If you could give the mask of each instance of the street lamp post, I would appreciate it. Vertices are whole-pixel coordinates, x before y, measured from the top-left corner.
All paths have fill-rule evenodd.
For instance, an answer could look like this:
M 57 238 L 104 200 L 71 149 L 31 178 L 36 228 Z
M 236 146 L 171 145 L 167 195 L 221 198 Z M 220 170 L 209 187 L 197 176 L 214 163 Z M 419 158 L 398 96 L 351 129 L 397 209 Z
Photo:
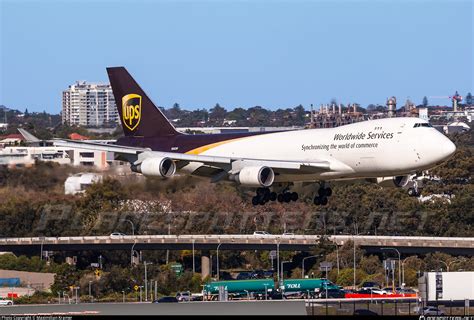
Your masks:
M 356 250 L 355 237 L 353 237 L 353 288 L 355 291 L 356 287 Z
M 284 265 L 285 263 L 289 263 L 292 261 L 282 261 L 281 264 L 281 282 L 283 285 L 284 277 Z
M 193 267 L 193 276 L 195 273 L 195 239 L 193 239 L 192 242 L 192 257 L 193 261 L 192 265 Z
M 336 254 L 337 270 L 337 274 L 339 275 L 340 268 L 339 267 L 339 260 L 338 249 L 338 245 L 336 242 L 334 243 L 336 247 Z
M 305 271 L 304 273 L 305 270 L 304 263 L 306 259 L 313 258 L 321 256 L 322 255 L 312 255 L 314 256 L 310 256 L 303 258 L 302 263 L 302 277 L 304 280 L 304 275 Z
M 217 256 L 217 279 L 219 282 L 219 271 L 220 273 L 219 268 L 219 247 L 224 243 L 219 243 L 217 247 L 217 254 L 216 252 Z
M 120 221 L 125 221 L 130 223 L 132 227 L 132 235 L 134 235 L 134 228 L 135 230 L 134 225 L 132 221 L 128 219 L 123 219 Z
M 40 259 L 42 262 L 43 258 L 43 249 L 44 237 L 41 237 L 41 247 L 40 251 L 41 249 Z
M 280 271 L 279 254 L 279 247 L 280 243 L 278 241 L 277 244 L 277 282 L 279 287 L 280 285 Z
M 132 244 L 131 253 L 131 265 L 133 268 L 133 260 L 134 252 L 134 248 L 136 244 L 136 242 L 135 240 L 133 246 Z
M 405 258 L 402 262 L 402 284 L 406 283 L 405 282 L 405 276 L 404 269 L 404 265 L 407 259 L 408 261 L 408 259 L 412 257 L 409 257 Z
M 151 265 L 154 263 L 148 263 L 145 261 L 144 260 L 145 274 L 145 302 L 149 301 L 148 300 L 148 289 L 147 272 L 147 265 Z
M 399 263 L 398 262 L 399 268 L 399 286 L 401 289 L 401 256 L 399 250 L 398 250 L 395 248 L 381 248 L 381 250 L 393 250 L 397 252 L 398 254 L 398 261 Z

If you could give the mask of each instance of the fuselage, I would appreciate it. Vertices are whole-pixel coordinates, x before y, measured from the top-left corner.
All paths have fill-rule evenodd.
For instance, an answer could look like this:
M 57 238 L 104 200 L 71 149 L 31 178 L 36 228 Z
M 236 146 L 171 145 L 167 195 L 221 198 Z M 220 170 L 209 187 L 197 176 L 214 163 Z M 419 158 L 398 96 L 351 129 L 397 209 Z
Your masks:
M 144 139 L 139 142 L 119 140 L 119 144 L 148 147 L 155 151 L 162 151 L 228 157 L 240 159 L 311 162 L 326 161 L 330 163 L 330 171 L 313 172 L 283 173 L 275 177 L 275 182 L 353 179 L 403 175 L 431 168 L 444 162 L 455 152 L 455 145 L 445 136 L 430 126 L 428 122 L 417 118 L 389 118 L 355 123 L 339 127 L 323 129 L 313 129 L 257 134 L 184 135 Z M 180 169 L 191 174 L 199 164 L 192 163 Z

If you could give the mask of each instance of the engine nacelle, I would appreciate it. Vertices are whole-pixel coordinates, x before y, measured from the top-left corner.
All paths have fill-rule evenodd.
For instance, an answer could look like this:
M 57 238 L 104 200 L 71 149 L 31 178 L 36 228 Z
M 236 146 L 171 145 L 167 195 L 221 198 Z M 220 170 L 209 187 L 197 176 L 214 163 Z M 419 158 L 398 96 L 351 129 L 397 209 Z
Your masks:
M 407 176 L 384 177 L 378 178 L 377 177 L 375 182 L 380 185 L 384 187 L 393 187 L 404 188 L 408 186 L 411 180 L 409 175 L 405 175 Z
M 175 162 L 171 159 L 166 157 L 158 158 L 160 157 L 147 158 L 143 160 L 140 164 L 136 166 L 132 166 L 132 171 L 136 172 L 141 173 L 146 176 L 156 176 L 163 177 L 167 178 L 173 176 L 176 171 L 176 166 Z
M 265 166 L 258 166 L 256 167 L 245 167 L 241 169 L 239 173 L 235 178 L 236 181 L 245 186 L 254 187 L 267 187 L 271 186 L 274 180 L 275 175 L 273 169 L 269 167 Z

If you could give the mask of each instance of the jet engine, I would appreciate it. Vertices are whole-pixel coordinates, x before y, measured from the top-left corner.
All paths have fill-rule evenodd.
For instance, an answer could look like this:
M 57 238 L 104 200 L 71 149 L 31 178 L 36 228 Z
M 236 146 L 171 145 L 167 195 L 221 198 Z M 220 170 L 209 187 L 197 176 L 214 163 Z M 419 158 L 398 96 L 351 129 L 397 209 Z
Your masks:
M 131 169 L 135 172 L 141 173 L 146 176 L 156 176 L 163 177 L 167 178 L 173 176 L 176 171 L 176 166 L 175 162 L 171 159 L 166 157 L 155 157 L 151 158 L 147 158 L 142 161 L 139 165 L 132 165 Z
M 275 175 L 273 169 L 269 167 L 265 166 L 257 166 L 255 167 L 245 167 L 241 169 L 239 173 L 235 178 L 236 181 L 245 186 L 254 187 L 267 187 L 271 186 L 274 180 Z
M 409 175 L 405 175 L 407 176 L 384 177 L 374 179 L 376 183 L 384 187 L 393 187 L 404 188 L 408 186 L 411 180 Z

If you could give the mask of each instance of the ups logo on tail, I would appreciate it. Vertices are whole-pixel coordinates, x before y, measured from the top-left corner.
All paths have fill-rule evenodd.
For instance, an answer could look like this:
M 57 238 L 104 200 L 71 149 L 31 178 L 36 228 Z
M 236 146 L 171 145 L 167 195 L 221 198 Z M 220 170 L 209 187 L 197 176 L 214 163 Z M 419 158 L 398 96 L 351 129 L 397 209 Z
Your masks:
M 136 94 L 129 94 L 122 97 L 122 119 L 123 123 L 128 129 L 132 131 L 137 128 L 140 122 L 141 118 L 141 113 L 142 109 L 141 105 L 142 97 Z

